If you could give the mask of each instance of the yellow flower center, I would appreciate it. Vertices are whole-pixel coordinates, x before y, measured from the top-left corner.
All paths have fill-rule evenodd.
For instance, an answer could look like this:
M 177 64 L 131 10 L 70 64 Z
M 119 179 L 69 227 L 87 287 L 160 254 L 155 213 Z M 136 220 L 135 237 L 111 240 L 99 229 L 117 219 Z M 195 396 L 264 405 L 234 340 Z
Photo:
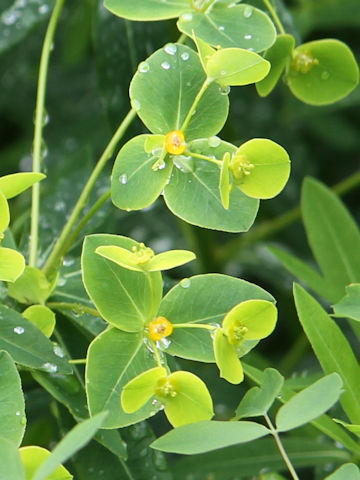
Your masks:
M 230 166 L 231 171 L 235 180 L 240 180 L 245 176 L 250 175 L 251 172 L 254 167 L 255 166 L 251 163 L 250 163 L 246 156 L 242 154 L 238 154 L 232 158 Z
M 156 388 L 155 387 L 155 392 L 156 396 L 161 397 L 169 397 L 174 398 L 177 394 L 178 393 L 177 388 L 173 380 L 172 382 L 167 378 L 165 377 L 158 380 Z
M 136 263 L 139 264 L 143 264 L 147 262 L 153 258 L 154 256 L 154 251 L 148 247 L 147 247 L 142 243 L 140 243 L 139 246 L 133 246 L 131 249 L 136 258 Z
M 248 328 L 239 323 L 235 323 L 229 327 L 228 336 L 229 343 L 235 346 L 240 346 L 243 342 L 245 339 L 246 334 L 248 330 Z
M 165 145 L 166 151 L 170 154 L 176 155 L 180 155 L 184 153 L 186 149 L 185 137 L 183 132 L 179 130 L 175 130 L 170 132 L 165 136 Z
M 310 52 L 295 52 L 294 55 L 292 66 L 296 71 L 301 73 L 304 74 L 308 73 L 313 67 L 319 64 L 318 58 L 314 58 Z
M 157 341 L 172 334 L 173 330 L 173 326 L 171 322 L 166 318 L 162 316 L 159 316 L 148 325 L 149 331 L 149 335 L 152 340 Z

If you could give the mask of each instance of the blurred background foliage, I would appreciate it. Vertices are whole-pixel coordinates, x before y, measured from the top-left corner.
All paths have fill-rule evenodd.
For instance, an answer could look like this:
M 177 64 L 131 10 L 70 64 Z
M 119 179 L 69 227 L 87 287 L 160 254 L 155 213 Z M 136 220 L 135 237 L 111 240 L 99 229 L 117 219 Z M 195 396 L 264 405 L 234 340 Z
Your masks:
M 331 187 L 360 169 L 360 86 L 345 99 L 331 106 L 315 107 L 305 105 L 293 97 L 282 81 L 275 91 L 264 99 L 258 98 L 254 86 L 235 88 L 230 92 L 231 107 L 228 121 L 219 136 L 238 145 L 252 137 L 267 137 L 283 145 L 292 158 L 292 173 L 287 187 L 277 198 L 262 202 L 259 214 L 250 233 L 234 234 L 205 230 L 185 224 L 167 210 L 161 198 L 150 208 L 140 212 L 121 212 L 107 202 L 92 220 L 85 232 L 107 232 L 129 236 L 146 243 L 157 251 L 173 248 L 189 248 L 197 253 L 198 261 L 189 266 L 173 270 L 166 279 L 165 287 L 170 288 L 175 278 L 208 272 L 222 272 L 256 282 L 277 298 L 280 317 L 276 332 L 245 359 L 261 369 L 271 365 L 286 375 L 303 375 L 318 368 L 301 332 L 294 308 L 291 289 L 293 278 L 266 249 L 269 244 L 279 246 L 314 264 L 298 212 L 286 213 L 299 205 L 302 180 L 310 174 Z M 43 168 L 48 177 L 41 185 L 41 261 L 45 258 L 73 205 L 89 173 L 129 108 L 128 90 L 129 82 L 139 63 L 163 44 L 177 39 L 179 35 L 174 21 L 146 23 L 125 21 L 110 14 L 98 0 L 73 0 L 66 3 L 57 32 L 50 63 L 46 107 L 48 114 L 45 136 Z M 0 144 L 1 174 L 30 170 L 37 78 L 41 47 L 53 0 L 0 0 Z M 323 38 L 335 38 L 347 42 L 360 61 L 360 0 L 275 0 L 286 29 L 302 42 Z M 64 426 L 55 423 L 67 418 L 49 409 L 49 395 L 24 373 L 23 380 L 26 392 L 29 423 L 25 442 L 47 446 L 57 439 Z M 233 386 L 220 379 L 215 366 L 179 360 L 182 366 L 197 373 L 208 385 L 213 396 L 218 419 L 228 418 L 247 385 Z M 30 194 L 26 193 L 12 203 L 12 232 L 16 242 L 27 256 Z M 59 329 L 69 341 L 69 348 L 80 349 L 74 356 L 78 358 L 86 352 L 89 332 L 62 316 L 58 321 Z M 358 221 L 360 217 L 358 189 L 344 196 L 344 202 Z M 63 273 L 77 263 L 82 241 L 82 235 L 65 259 Z M 111 162 L 93 194 L 93 201 L 110 187 Z M 146 127 L 136 120 L 129 130 L 127 137 L 144 132 Z M 150 422 L 158 435 L 168 426 L 157 417 Z M 97 457 L 95 451 L 78 455 L 79 471 L 82 462 Z M 80 328 L 83 340 L 70 343 Z M 81 275 L 75 276 L 81 296 Z M 247 1 L 262 8 L 262 1 Z M 110 459 L 103 468 L 111 469 Z M 93 324 L 94 332 L 103 327 Z M 58 288 L 59 296 L 65 281 Z

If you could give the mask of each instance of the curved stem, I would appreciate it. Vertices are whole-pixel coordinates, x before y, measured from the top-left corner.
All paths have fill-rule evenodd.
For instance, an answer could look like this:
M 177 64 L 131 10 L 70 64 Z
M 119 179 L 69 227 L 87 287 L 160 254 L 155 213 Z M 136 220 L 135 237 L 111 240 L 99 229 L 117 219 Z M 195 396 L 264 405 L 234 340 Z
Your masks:
M 182 125 L 180 129 L 181 131 L 185 131 L 185 130 L 188 126 L 192 117 L 201 98 L 209 86 L 212 82 L 209 78 L 206 78 L 203 84 L 195 98 L 193 103 Z
M 56 310 L 71 310 L 77 313 L 82 314 L 89 314 L 96 317 L 102 318 L 101 314 L 95 309 L 91 308 L 79 303 L 57 302 L 47 302 L 46 305 L 48 308 Z
M 89 196 L 98 178 L 107 162 L 111 157 L 116 147 L 136 115 L 135 109 L 131 109 L 126 116 L 120 125 L 107 146 L 95 167 L 80 195 L 78 200 L 56 243 L 43 268 L 43 272 L 50 277 L 57 268 L 62 256 L 62 252 L 65 244 L 71 232 L 87 202 Z
M 58 22 L 65 0 L 57 0 L 51 16 L 45 36 L 41 56 L 39 70 L 36 102 L 34 135 L 33 146 L 33 166 L 32 170 L 37 173 L 41 171 L 42 132 L 44 124 L 45 103 L 46 91 L 46 85 L 49 61 L 54 36 Z M 37 267 L 38 253 L 38 231 L 40 203 L 40 183 L 35 183 L 32 188 L 31 224 L 30 229 L 29 265 L 33 267 Z
M 222 163 L 222 161 L 212 158 L 208 156 L 196 153 L 191 152 L 187 150 L 186 149 L 185 155 L 187 155 L 197 158 L 205 160 L 215 164 L 221 167 Z
M 278 434 L 271 421 L 268 415 L 265 412 L 264 416 L 272 435 L 274 438 L 277 445 L 279 451 L 291 475 L 294 480 L 299 480 L 299 478 L 287 454 Z
M 271 4 L 269 0 L 263 0 L 264 3 L 269 12 L 273 19 L 278 29 L 281 34 L 285 34 L 286 32 L 278 15 L 275 9 Z

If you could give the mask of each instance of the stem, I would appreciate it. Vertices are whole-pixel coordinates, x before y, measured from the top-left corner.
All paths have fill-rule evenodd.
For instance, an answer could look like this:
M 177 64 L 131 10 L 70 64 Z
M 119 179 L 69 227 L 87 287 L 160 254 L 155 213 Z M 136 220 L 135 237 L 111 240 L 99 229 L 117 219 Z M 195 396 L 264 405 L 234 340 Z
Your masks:
M 47 302 L 46 305 L 48 308 L 56 310 L 71 310 L 77 313 L 82 314 L 89 314 L 96 317 L 102 318 L 100 313 L 97 310 L 78 303 L 56 302 Z
M 150 338 L 148 339 L 151 345 L 156 361 L 159 367 L 164 367 L 163 363 L 159 354 L 159 351 L 154 341 Z
M 278 15 L 277 14 L 275 9 L 271 4 L 269 0 L 263 0 L 263 1 L 265 5 L 272 17 L 278 29 L 281 34 L 285 34 L 286 32 Z
M 222 161 L 212 158 L 208 156 L 196 153 L 191 152 L 187 150 L 186 149 L 185 155 L 187 155 L 191 156 L 195 158 L 203 159 L 210 162 L 215 164 L 221 167 L 222 163 Z
M 278 434 L 271 421 L 268 415 L 265 412 L 264 416 L 272 435 L 274 438 L 280 453 L 291 475 L 294 480 L 299 480 L 299 478 L 287 454 Z
M 86 358 L 84 359 L 77 359 L 69 360 L 68 363 L 71 364 L 75 365 L 78 364 L 86 364 L 87 359 Z
M 43 44 L 40 62 L 38 79 L 35 118 L 34 136 L 33 145 L 33 166 L 32 170 L 37 173 L 41 171 L 41 154 L 43 122 L 45 109 L 46 85 L 49 61 L 54 36 L 58 22 L 65 0 L 57 0 L 49 21 Z M 31 224 L 30 229 L 29 265 L 33 267 L 37 267 L 38 253 L 38 231 L 40 203 L 40 183 L 35 183 L 32 188 Z
M 184 323 L 180 323 L 178 324 L 172 324 L 173 328 L 194 328 L 210 330 L 214 330 L 218 327 L 214 326 L 205 324 L 196 324 Z
M 179 37 L 177 41 L 175 42 L 178 44 L 185 44 L 186 39 L 188 38 L 186 34 L 182 33 Z
M 56 269 L 62 257 L 64 245 L 67 241 L 72 229 L 77 221 L 99 176 L 104 168 L 107 162 L 111 157 L 117 145 L 125 133 L 128 127 L 135 117 L 136 113 L 134 109 L 131 109 L 126 116 L 120 125 L 107 146 L 95 167 L 80 195 L 78 200 L 55 245 L 43 268 L 43 272 L 50 278 Z
M 206 90 L 212 82 L 209 78 L 206 78 L 201 88 L 196 96 L 192 105 L 180 129 L 181 131 L 185 131 L 185 130 L 189 124 L 198 104 Z

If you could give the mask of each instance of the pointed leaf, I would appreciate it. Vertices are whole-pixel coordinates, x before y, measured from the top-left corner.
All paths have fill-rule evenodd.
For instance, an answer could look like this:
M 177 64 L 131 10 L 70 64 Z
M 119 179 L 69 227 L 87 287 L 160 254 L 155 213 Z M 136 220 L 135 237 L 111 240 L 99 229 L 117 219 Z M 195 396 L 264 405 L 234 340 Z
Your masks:
M 9 199 L 14 197 L 18 195 L 30 187 L 35 183 L 42 180 L 47 177 L 41 173 L 26 172 L 22 173 L 18 173 L 7 175 L 0 177 L 0 189 L 6 198 Z
M 22 254 L 12 249 L 0 247 L 0 280 L 10 282 L 16 281 L 19 276 L 23 273 L 25 266 L 25 260 Z
M 223 332 L 220 328 L 216 330 L 214 338 L 214 352 L 216 363 L 220 371 L 220 377 L 223 378 L 229 382 L 235 384 L 242 383 L 244 376 L 242 366 L 237 354 L 234 346 L 229 343 L 227 336 L 225 336 Z
M 23 447 L 19 450 L 25 469 L 27 478 L 32 479 L 34 474 L 39 467 L 51 454 L 51 452 L 42 447 L 34 446 L 27 446 Z M 73 477 L 67 469 L 63 466 L 59 465 L 50 475 L 46 477 L 46 480 L 71 480 Z
M 0 478 L 5 480 L 8 479 L 25 480 L 25 472 L 17 446 L 11 441 L 5 438 L 0 437 Z
M 324 413 L 336 403 L 341 396 L 343 383 L 340 376 L 335 373 L 324 377 L 295 395 L 278 410 L 276 417 L 277 431 L 286 431 L 291 430 L 307 423 L 318 417 Z
M 55 315 L 49 308 L 43 305 L 32 305 L 22 312 L 22 316 L 34 324 L 49 338 L 52 334 L 55 327 L 56 322 Z
M 162 294 L 162 285 L 161 274 L 157 272 L 146 274 L 139 272 L 133 272 L 119 266 L 95 253 L 96 249 L 101 246 L 118 246 L 130 250 L 132 246 L 140 246 L 137 242 L 128 238 L 114 235 L 91 235 L 86 238 L 83 246 L 82 261 L 83 279 L 85 287 L 90 297 L 101 314 L 107 322 L 126 331 L 138 331 L 143 329 L 146 322 L 151 320 L 157 312 Z
M 352 463 L 346 463 L 339 468 L 333 473 L 325 478 L 324 480 L 360 480 L 360 472 L 359 467 Z
M 10 222 L 10 215 L 9 210 L 8 203 L 3 193 L 0 190 L 0 234 L 2 234 L 7 228 Z
M 352 284 L 346 287 L 345 286 L 346 294 L 338 303 L 333 306 L 334 311 L 337 317 L 344 317 L 352 319 L 356 321 L 360 321 L 360 284 L 359 283 L 355 284 Z
M 239 47 L 259 52 L 267 49 L 273 44 L 276 38 L 276 31 L 274 26 L 269 17 L 261 10 L 245 4 L 237 5 L 232 1 L 228 6 L 222 2 L 213 2 L 210 8 L 202 12 L 198 12 L 186 13 L 181 16 L 177 24 L 180 31 L 181 31 L 192 37 L 192 31 L 205 42 L 214 46 L 221 46 L 222 48 L 235 47 Z
M 123 410 L 127 413 L 131 413 L 135 412 L 145 404 L 150 398 L 154 396 L 155 388 L 158 380 L 166 376 L 167 373 L 165 368 L 161 367 L 155 367 L 142 373 L 131 380 L 124 387 L 121 394 L 121 403 Z
M 339 328 L 335 323 L 326 313 L 317 301 L 313 298 L 299 285 L 295 284 L 294 289 L 294 297 L 299 319 L 318 359 L 325 373 L 329 374 L 334 372 L 340 375 L 344 384 L 345 391 L 341 397 L 340 402 L 344 410 L 353 423 L 360 424 L 360 384 L 358 380 L 360 377 L 360 368 L 352 350 L 347 340 Z
M 156 51 L 146 61 L 141 64 L 130 85 L 130 96 L 132 104 L 141 119 L 152 133 L 165 134 L 175 130 L 181 130 L 182 125 L 190 109 L 206 78 L 198 55 L 191 48 L 178 44 L 168 44 L 162 49 Z M 218 85 L 213 84 L 208 87 L 196 108 L 196 112 L 192 117 L 185 131 L 185 140 L 189 141 L 195 138 L 213 136 L 221 129 L 226 120 L 228 112 L 228 98 L 220 92 Z
M 161 253 L 154 256 L 149 262 L 146 269 L 151 272 L 171 269 L 189 262 L 195 259 L 196 257 L 194 253 L 189 251 L 183 250 L 172 250 L 165 252 Z
M 194 424 L 186 425 L 172 430 L 155 441 L 151 444 L 152 448 L 168 452 L 191 455 L 218 449 L 241 443 L 249 442 L 267 435 L 271 432 L 265 427 L 257 423 L 243 421 L 235 422 L 205 421 Z
M 134 0 L 130 2 L 126 1 L 112 0 L 105 0 L 104 4 L 106 8 L 116 15 L 132 20 L 141 21 L 148 21 L 175 18 L 184 12 L 189 11 L 191 7 L 190 6 L 188 0 Z

